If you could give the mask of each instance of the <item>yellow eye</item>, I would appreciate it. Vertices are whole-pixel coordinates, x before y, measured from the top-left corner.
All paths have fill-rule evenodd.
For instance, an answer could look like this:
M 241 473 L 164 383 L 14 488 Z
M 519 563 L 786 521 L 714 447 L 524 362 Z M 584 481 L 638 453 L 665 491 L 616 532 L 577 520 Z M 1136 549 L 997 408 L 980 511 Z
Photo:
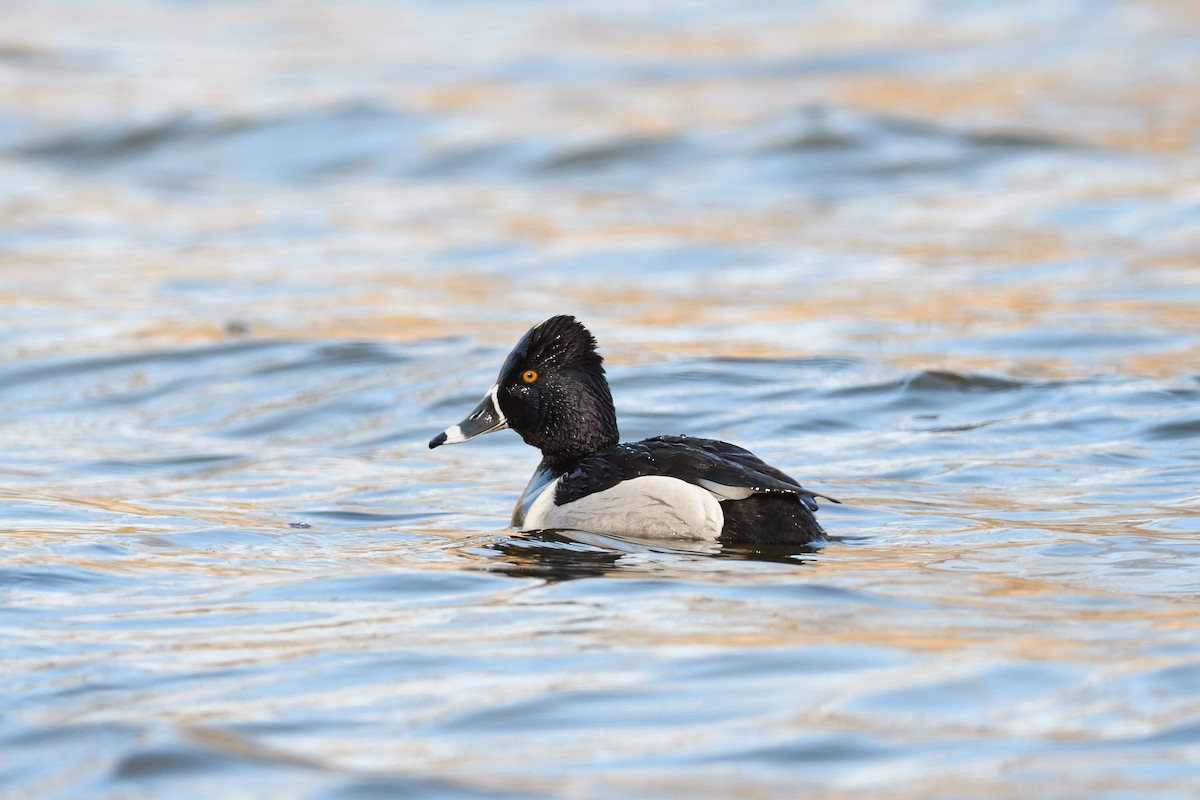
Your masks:
M 538 378 L 538 373 L 533 370 L 526 370 L 522 375 L 522 379 L 525 383 L 530 384 L 535 382 Z

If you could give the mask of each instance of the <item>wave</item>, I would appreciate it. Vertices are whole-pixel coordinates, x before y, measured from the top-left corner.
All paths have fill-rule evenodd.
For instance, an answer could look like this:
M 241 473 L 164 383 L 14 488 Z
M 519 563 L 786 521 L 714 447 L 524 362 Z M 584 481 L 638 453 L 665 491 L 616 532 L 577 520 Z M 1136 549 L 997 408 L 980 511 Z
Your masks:
M 376 105 L 351 105 L 252 117 L 202 114 L 67 132 L 12 147 L 18 157 L 66 169 L 111 172 L 151 184 L 202 186 L 207 180 L 283 183 L 361 179 L 392 180 L 467 180 L 572 183 L 582 180 L 617 187 L 640 186 L 656 180 L 673 180 L 681 185 L 718 184 L 729 190 L 757 187 L 818 188 L 825 194 L 855 194 L 901 178 L 970 178 L 972 170 L 1053 149 L 1083 149 L 1065 142 L 1018 130 L 972 131 L 879 115 L 834 105 L 809 106 L 755 121 L 736 129 L 698 128 L 659 135 L 595 135 L 584 132 L 558 137 L 463 139 L 458 119 L 423 116 Z

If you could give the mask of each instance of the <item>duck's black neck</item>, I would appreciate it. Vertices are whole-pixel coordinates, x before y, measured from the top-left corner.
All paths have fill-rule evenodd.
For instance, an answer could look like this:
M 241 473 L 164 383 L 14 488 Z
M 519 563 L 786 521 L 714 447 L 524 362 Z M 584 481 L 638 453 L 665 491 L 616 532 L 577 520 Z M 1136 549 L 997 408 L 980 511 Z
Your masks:
M 581 442 L 577 446 L 563 449 L 556 449 L 552 451 L 542 449 L 542 459 L 539 469 L 543 468 L 551 471 L 557 475 L 570 471 L 581 459 L 598 451 L 614 445 L 618 443 L 618 437 L 614 434 L 613 436 L 595 440 L 593 443 Z
M 525 437 L 527 442 L 541 450 L 545 467 L 562 473 L 583 457 L 620 442 L 615 410 L 607 383 L 602 377 L 598 380 L 588 382 L 587 390 L 573 397 L 572 407 L 553 409 L 542 422 L 535 435 Z

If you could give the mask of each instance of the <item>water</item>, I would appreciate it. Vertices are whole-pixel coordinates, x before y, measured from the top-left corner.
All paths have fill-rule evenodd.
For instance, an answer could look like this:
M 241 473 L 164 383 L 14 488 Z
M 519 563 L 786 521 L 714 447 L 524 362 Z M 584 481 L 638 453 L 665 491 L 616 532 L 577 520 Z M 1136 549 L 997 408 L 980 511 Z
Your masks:
M 0 795 L 15 797 L 337 797 L 1189 797 L 1200 789 L 1200 267 L 1200 17 L 1188 2 L 706 3 L 248 3 L 124 0 L 116 4 L 10 2 L 0 34 L 0 522 Z M 821 509 L 834 543 L 819 552 L 651 546 L 596 536 L 515 535 L 504 526 L 537 456 L 510 432 L 430 453 L 425 441 L 470 410 L 526 327 L 555 313 L 577 313 L 601 339 L 625 438 L 681 432 L 736 441 L 845 504 Z

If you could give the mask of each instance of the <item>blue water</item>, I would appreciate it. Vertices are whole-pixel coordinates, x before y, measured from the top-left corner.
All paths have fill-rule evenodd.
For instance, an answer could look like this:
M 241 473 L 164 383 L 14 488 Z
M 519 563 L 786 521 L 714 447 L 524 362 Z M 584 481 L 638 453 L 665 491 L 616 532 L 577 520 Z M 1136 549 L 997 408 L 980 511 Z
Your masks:
M 1200 270 L 1196 75 L 1200 21 L 1186 3 L 913 3 L 866 10 L 837 3 L 346 3 L 326 8 L 277 3 L 78 2 L 13 6 L 0 36 L 0 292 L 0 698 L 0 797 L 55 797 L 1052 797 L 1193 797 L 1200 786 Z M 819 512 L 834 541 L 820 551 L 654 544 L 566 532 L 517 534 L 505 526 L 538 455 L 509 432 L 429 452 L 428 437 L 460 419 L 487 389 L 509 348 L 530 325 L 557 312 L 578 314 L 601 341 L 625 438 L 684 433 L 736 441 L 843 504 Z

